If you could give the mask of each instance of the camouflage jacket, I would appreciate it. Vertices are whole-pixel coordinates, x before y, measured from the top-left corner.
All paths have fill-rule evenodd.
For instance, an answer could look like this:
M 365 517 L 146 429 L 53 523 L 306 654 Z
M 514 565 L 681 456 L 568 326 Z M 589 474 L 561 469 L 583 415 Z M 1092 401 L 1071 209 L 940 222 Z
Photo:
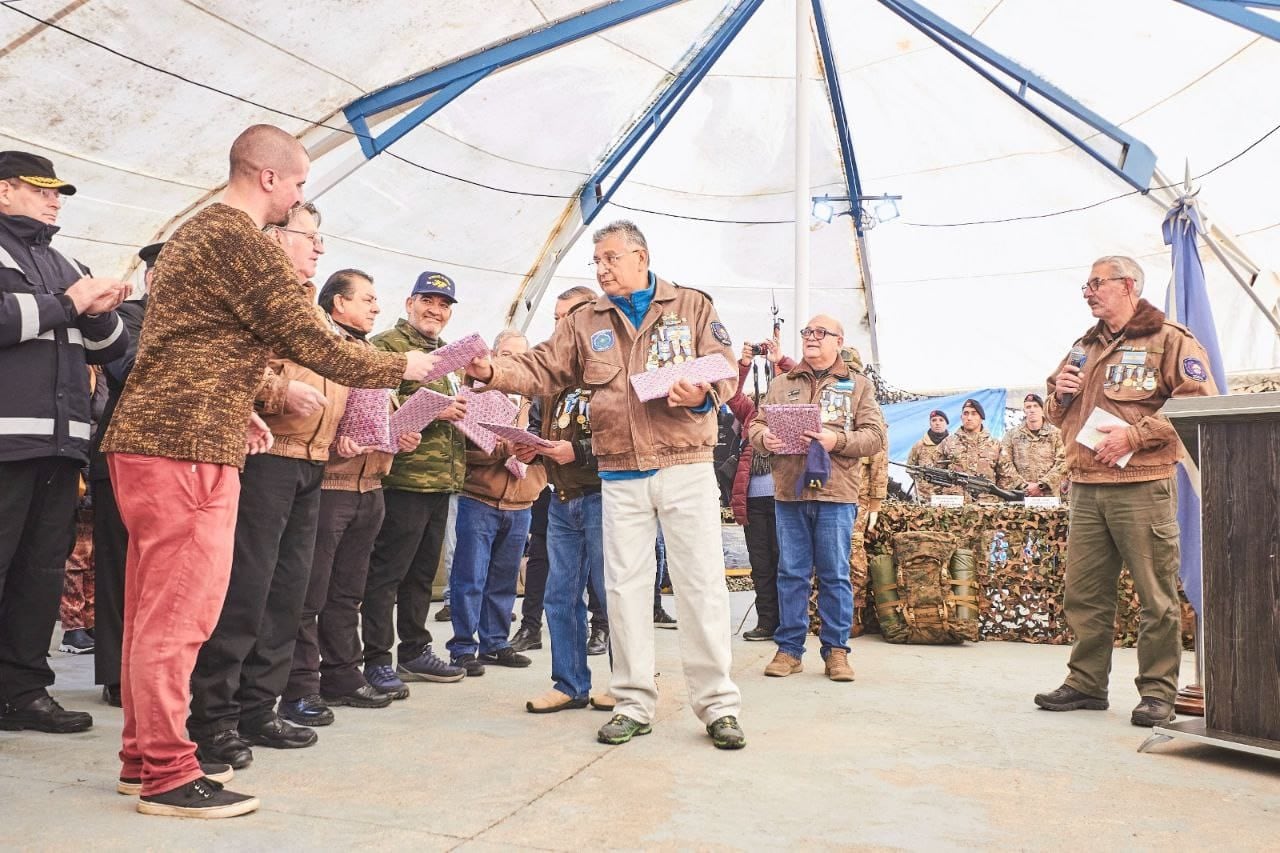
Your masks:
M 423 493 L 458 492 L 462 490 L 466 473 L 466 450 L 463 436 L 448 421 L 438 420 L 423 429 L 421 442 L 415 451 L 396 455 L 389 474 L 383 480 L 383 488 Z M 429 352 L 444 344 L 444 340 L 430 341 L 402 318 L 395 327 L 369 339 L 377 349 L 392 352 L 405 352 L 415 349 Z M 424 385 L 440 393 L 454 395 L 458 388 L 457 380 L 450 375 Z M 420 382 L 401 381 L 397 392 L 401 402 L 423 386 Z
M 1024 423 L 1005 435 L 1001 443 L 1001 455 L 1009 464 L 1008 475 L 1012 477 L 1011 482 L 998 484 L 1005 487 L 1023 490 L 1034 483 L 1040 485 L 1045 495 L 1056 496 L 1066 470 L 1065 450 L 1060 429 L 1046 422 L 1039 431 L 1033 431 Z
M 907 464 L 917 466 L 937 467 L 940 453 L 941 444 L 935 444 L 927 433 L 914 444 L 909 452 Z M 928 503 L 933 495 L 937 492 L 937 487 L 923 480 L 913 477 L 916 495 L 920 501 Z
M 888 477 L 888 435 L 887 424 L 883 424 L 884 434 L 882 449 L 874 455 L 861 457 L 858 464 L 860 480 L 859 503 L 867 512 L 878 512 L 887 495 Z
M 983 477 L 998 485 L 1005 486 L 1010 480 L 1008 461 L 1001 457 L 1001 445 L 984 428 L 975 433 L 968 433 L 961 429 L 948 436 L 939 447 L 938 466 L 951 470 Z M 971 499 L 959 486 L 949 486 L 939 489 L 940 494 L 963 494 L 967 503 Z M 989 495 L 982 495 L 979 502 L 997 502 L 999 498 Z

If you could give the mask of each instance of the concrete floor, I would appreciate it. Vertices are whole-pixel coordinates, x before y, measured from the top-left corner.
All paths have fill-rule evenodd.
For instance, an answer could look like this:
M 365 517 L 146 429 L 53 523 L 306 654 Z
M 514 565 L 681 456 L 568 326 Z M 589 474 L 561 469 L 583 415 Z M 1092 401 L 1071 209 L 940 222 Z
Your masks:
M 893 647 L 872 636 L 853 641 L 854 685 L 826 682 L 812 642 L 804 673 L 781 680 L 761 676 L 774 646 L 734 639 L 735 671 L 743 691 L 748 748 L 732 754 L 715 750 L 688 708 L 678 651 L 679 631 L 656 631 L 662 701 L 653 734 L 616 748 L 598 745 L 593 734 L 608 716 L 587 709 L 537 717 L 524 712 L 523 701 L 549 687 L 549 645 L 526 671 L 491 668 L 484 677 L 448 685 L 414 684 L 411 698 L 380 711 L 341 709 L 314 749 L 280 752 L 262 749 L 230 787 L 260 795 L 264 807 L 252 816 L 209 822 L 141 816 L 113 789 L 121 714 L 101 704 L 92 682 L 92 658 L 53 654 L 57 696 L 67 707 L 93 711 L 96 727 L 77 736 L 0 732 L 0 849 L 260 849 L 577 850 L 593 848 L 689 850 L 866 848 L 873 849 L 1280 849 L 1280 762 L 1175 740 L 1138 755 L 1145 733 L 1128 723 L 1136 659 L 1132 650 L 1116 651 L 1112 711 L 1052 714 L 1035 709 L 1030 696 L 1062 682 L 1065 648 L 987 642 L 965 647 Z M 752 594 L 734 592 L 735 628 Z M 606 676 L 606 658 L 590 658 L 599 682 Z

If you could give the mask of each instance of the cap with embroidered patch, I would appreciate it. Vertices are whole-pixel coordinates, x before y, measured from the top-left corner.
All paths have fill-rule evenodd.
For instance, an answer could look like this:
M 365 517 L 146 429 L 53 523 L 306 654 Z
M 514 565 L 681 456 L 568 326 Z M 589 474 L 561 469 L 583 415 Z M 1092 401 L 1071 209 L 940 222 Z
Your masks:
M 17 179 L 41 189 L 57 189 L 61 194 L 68 195 L 76 194 L 76 187 L 58 178 L 54 170 L 52 162 L 48 159 L 31 153 L 19 151 L 2 151 L 0 155 L 0 180 L 9 179 Z
M 457 303 L 455 283 L 450 277 L 442 273 L 428 271 L 420 274 L 417 279 L 411 292 L 410 296 L 425 295 L 438 295 L 448 299 L 450 303 Z

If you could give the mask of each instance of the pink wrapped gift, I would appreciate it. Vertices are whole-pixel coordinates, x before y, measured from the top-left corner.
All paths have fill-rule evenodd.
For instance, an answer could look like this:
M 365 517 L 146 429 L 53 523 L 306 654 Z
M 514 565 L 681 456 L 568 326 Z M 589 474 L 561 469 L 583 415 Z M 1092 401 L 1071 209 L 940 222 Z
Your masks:
M 524 479 L 527 475 L 529 465 L 521 461 L 514 456 L 509 456 L 504 465 L 513 475 L 519 479 Z
M 465 368 L 473 359 L 488 353 L 488 348 L 479 334 L 473 333 L 435 350 L 437 362 L 422 382 L 429 382 Z
M 684 378 L 694 383 L 700 381 L 710 383 L 737 377 L 737 371 L 722 355 L 717 353 L 678 364 L 674 364 L 630 376 L 630 381 L 640 400 L 645 402 L 666 397 L 677 380 Z
M 816 404 L 769 404 L 762 407 L 768 428 L 773 435 L 784 442 L 784 448 L 778 452 L 783 455 L 807 454 L 809 441 L 804 436 L 804 432 L 817 432 L 821 430 L 820 407 Z
M 335 437 L 347 437 L 361 447 L 373 447 L 395 453 L 395 446 L 390 437 L 390 389 L 372 389 L 350 388 L 348 394 L 346 407 L 337 427 Z
M 484 423 L 480 425 L 507 441 L 511 444 L 542 449 L 550 448 L 554 446 L 552 442 L 521 428 L 514 426 L 489 423 Z
M 418 433 L 435 420 L 452 404 L 453 398 L 426 388 L 420 388 L 390 415 L 389 434 L 394 439 L 405 433 Z
M 492 453 L 497 444 L 497 436 L 481 424 L 488 423 L 505 424 L 514 426 L 519 410 L 504 393 L 496 390 L 485 391 L 477 393 L 470 388 L 464 386 L 459 393 L 466 400 L 467 410 L 464 419 L 455 424 L 470 440 L 487 453 Z

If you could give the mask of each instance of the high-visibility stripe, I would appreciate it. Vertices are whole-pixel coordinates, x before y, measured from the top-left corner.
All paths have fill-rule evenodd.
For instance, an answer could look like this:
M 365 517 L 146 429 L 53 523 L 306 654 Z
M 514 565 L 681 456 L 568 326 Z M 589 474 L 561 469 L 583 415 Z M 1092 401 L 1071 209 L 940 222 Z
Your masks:
M 71 437 L 85 440 L 89 440 L 91 436 L 91 427 L 89 423 L 71 420 L 69 423 L 68 435 Z
M 84 341 L 82 333 L 77 329 L 73 327 L 67 327 L 68 343 L 84 346 Z M 55 330 L 49 330 L 37 336 L 38 340 L 56 340 L 56 335 Z
M 99 350 L 107 348 L 117 340 L 123 333 L 125 328 L 121 318 L 117 316 L 117 322 L 112 333 L 107 338 L 97 341 L 90 339 L 83 339 L 83 346 L 89 350 Z
M 39 335 L 39 314 L 38 307 L 34 294 L 11 294 L 15 299 L 19 309 L 20 321 L 20 328 L 19 343 L 34 339 Z
M 0 435 L 31 435 L 52 436 L 54 432 L 55 421 L 51 418 L 0 418 Z M 77 421 L 68 421 L 68 433 L 70 437 L 86 440 L 90 440 L 91 428 L 89 423 Z

